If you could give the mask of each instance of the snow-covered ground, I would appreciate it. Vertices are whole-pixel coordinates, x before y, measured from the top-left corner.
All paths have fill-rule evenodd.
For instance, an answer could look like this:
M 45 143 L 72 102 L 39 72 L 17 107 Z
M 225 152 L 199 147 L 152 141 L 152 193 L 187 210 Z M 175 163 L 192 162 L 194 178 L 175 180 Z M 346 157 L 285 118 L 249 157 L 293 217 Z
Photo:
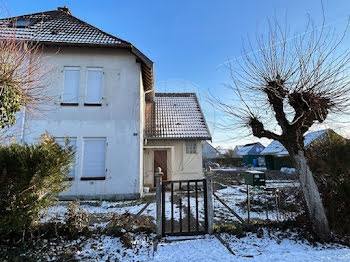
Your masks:
M 275 203 L 272 209 L 270 208 L 267 213 L 265 207 L 255 208 L 252 200 L 258 200 L 262 203 L 265 203 L 266 197 L 274 199 L 274 193 L 270 194 L 265 192 L 262 188 L 255 188 L 251 187 L 251 203 L 252 201 L 250 216 L 251 219 L 257 219 L 266 220 L 267 218 L 272 221 L 280 221 L 288 219 L 295 217 L 298 213 L 290 212 L 284 210 L 278 209 Z M 226 187 L 216 191 L 216 195 L 228 205 L 232 209 L 244 219 L 246 219 L 248 215 L 246 205 L 241 205 L 247 201 L 246 189 L 246 185 L 223 185 Z M 214 211 L 215 215 L 214 219 L 218 222 L 224 219 L 227 220 L 237 220 L 219 201 L 214 198 Z M 299 186 L 299 182 L 291 180 L 266 180 L 266 188 L 272 188 L 282 190 Z
M 287 237 L 277 230 L 270 234 L 265 229 L 262 236 L 248 232 L 244 238 L 238 238 L 233 235 L 222 233 L 221 236 L 235 253 L 233 256 L 222 243 L 214 236 L 202 236 L 195 239 L 178 241 L 175 237 L 162 239 L 154 248 L 155 235 L 146 235 L 140 234 L 134 235 L 133 248 L 125 248 L 119 238 L 98 234 L 88 238 L 84 237 L 77 240 L 60 242 L 48 241 L 52 252 L 48 252 L 48 258 L 54 261 L 63 250 L 69 250 L 78 261 L 152 261 L 156 262 L 163 261 L 243 261 L 283 261 L 287 262 L 308 261 L 350 261 L 350 248 L 335 244 L 313 245 L 305 241 L 301 241 L 292 233 Z M 81 203 L 79 207 L 91 215 L 103 218 L 97 221 L 93 226 L 105 227 L 114 212 L 121 214 L 128 212 L 135 215 L 147 204 L 139 201 L 90 201 Z M 246 201 L 245 185 L 221 185 L 222 189 L 217 190 L 216 194 L 222 199 L 244 219 L 247 218 L 246 210 L 237 204 Z M 42 222 L 48 221 L 50 219 L 62 221 L 69 202 L 58 202 L 56 206 L 49 209 Z M 236 219 L 222 204 L 214 199 L 215 213 L 215 222 L 228 222 Z M 298 186 L 297 182 L 289 180 L 268 180 L 267 187 L 273 188 L 286 189 Z M 154 201 L 146 209 L 143 214 L 155 217 L 156 209 Z M 252 211 L 251 218 L 266 219 L 265 211 L 259 212 Z M 166 216 L 170 218 L 170 194 L 166 193 Z M 191 212 L 195 217 L 195 198 L 192 193 L 190 198 L 191 206 Z M 199 205 L 200 217 L 203 221 L 203 198 L 199 196 Z M 277 220 L 277 210 L 269 210 L 269 220 Z M 185 218 L 185 208 L 187 208 L 187 195 L 183 195 L 182 203 L 184 207 L 182 217 Z M 261 190 L 251 190 L 255 198 L 264 197 Z M 174 204 L 174 219 L 179 220 L 178 204 Z M 284 219 L 279 213 L 279 220 Z
M 103 217 L 101 224 L 105 223 L 115 213 L 121 214 L 128 212 L 132 214 L 137 214 L 143 208 L 145 204 L 138 201 L 88 201 L 80 203 L 80 208 L 92 215 Z M 245 205 L 242 206 L 241 203 L 246 201 L 246 185 L 224 185 L 225 188 L 216 191 L 216 195 L 244 219 L 247 219 L 247 209 Z M 44 217 L 40 222 L 45 222 L 51 219 L 58 221 L 63 221 L 67 208 L 69 202 L 65 201 L 60 201 L 54 206 L 47 210 Z M 219 201 L 214 198 L 214 218 L 216 222 L 224 221 L 238 221 L 227 208 L 222 205 Z M 291 180 L 266 180 L 266 188 L 277 188 L 281 190 L 285 188 L 291 188 L 299 186 L 298 182 Z M 293 217 L 297 214 L 290 212 L 286 212 L 274 208 L 268 211 L 268 219 L 274 221 L 278 220 L 280 221 Z M 255 209 L 253 204 L 250 215 L 251 219 L 260 219 L 265 220 L 267 217 L 265 208 Z M 266 195 L 263 190 L 251 188 L 251 193 L 252 199 L 259 200 L 264 203 Z M 199 220 L 204 222 L 204 203 L 203 196 L 199 194 L 198 201 Z M 142 214 L 153 217 L 155 223 L 156 205 L 153 201 Z M 165 206 L 166 219 L 171 219 L 171 209 L 170 192 L 166 192 L 166 208 Z M 186 194 L 182 194 L 182 218 L 186 218 L 188 202 Z M 174 203 L 174 212 L 173 217 L 175 221 L 179 221 L 180 217 L 180 212 L 178 202 Z M 195 198 L 192 193 L 190 197 L 191 214 L 195 217 L 196 213 Z
M 191 240 L 174 241 L 169 242 L 164 239 L 158 243 L 156 251 L 154 251 L 154 244 L 149 237 L 141 236 L 136 237 L 133 249 L 125 249 L 122 245 L 118 238 L 105 236 L 94 239 L 92 238 L 82 242 L 82 247 L 81 251 L 76 251 L 75 258 L 81 261 L 148 261 L 152 262 L 169 261 L 177 262 L 184 261 L 201 261 L 205 262 L 214 261 L 244 261 L 259 262 L 282 261 L 287 262 L 310 261 L 350 261 L 350 249 L 337 244 L 313 245 L 299 241 L 287 239 L 279 239 L 278 232 L 268 236 L 265 232 L 263 237 L 259 238 L 254 234 L 249 234 L 245 237 L 239 239 L 234 236 L 226 234 L 221 234 L 221 236 L 229 245 L 235 254 L 231 254 L 221 242 L 214 236 L 208 235 Z

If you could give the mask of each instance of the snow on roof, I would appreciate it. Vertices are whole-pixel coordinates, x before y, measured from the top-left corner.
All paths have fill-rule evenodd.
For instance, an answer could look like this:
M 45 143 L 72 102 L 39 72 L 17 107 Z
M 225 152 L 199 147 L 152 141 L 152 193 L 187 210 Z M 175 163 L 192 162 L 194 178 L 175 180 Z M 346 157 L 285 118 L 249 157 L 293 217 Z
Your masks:
M 229 149 L 217 149 L 218 152 L 222 155 L 229 154 Z
M 154 103 L 146 103 L 146 137 L 152 139 L 187 139 L 210 140 L 211 136 L 195 93 L 156 93 Z
M 252 143 L 244 145 L 238 145 L 235 147 L 235 151 L 237 155 L 241 156 L 248 155 L 251 150 L 255 145 L 259 144 L 263 147 L 259 142 L 255 142 L 257 143 Z M 260 153 L 260 151 L 256 152 L 257 155 L 261 154 Z
M 249 151 L 256 145 L 254 144 L 255 145 L 243 146 L 238 149 L 238 150 L 237 154 L 241 156 L 248 155 Z
M 285 156 L 290 154 L 288 152 L 281 143 L 276 140 L 274 140 L 260 153 L 263 155 L 276 155 Z M 325 133 L 326 135 L 327 130 L 325 129 L 326 130 L 314 131 L 316 132 L 311 132 L 305 135 L 304 144 L 305 148 L 306 147 L 313 141 L 319 137 L 324 135 Z

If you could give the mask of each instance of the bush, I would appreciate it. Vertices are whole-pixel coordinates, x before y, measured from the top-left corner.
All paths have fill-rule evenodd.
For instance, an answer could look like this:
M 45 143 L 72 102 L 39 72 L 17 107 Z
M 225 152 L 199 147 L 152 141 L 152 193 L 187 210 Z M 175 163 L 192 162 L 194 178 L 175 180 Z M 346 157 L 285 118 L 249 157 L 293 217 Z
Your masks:
M 338 234 L 345 235 L 350 235 L 350 160 L 350 140 L 345 139 L 334 132 L 329 132 L 325 138 L 312 143 L 310 148 L 308 151 L 308 156 L 310 167 L 313 172 L 321 194 L 331 229 Z
M 68 206 L 67 212 L 65 216 L 66 225 L 69 233 L 70 238 L 75 239 L 81 234 L 83 233 L 87 233 L 89 230 L 89 214 L 79 207 L 79 203 L 80 202 L 76 201 L 75 202 L 71 202 Z
M 22 145 L 15 143 L 5 147 L 0 147 L 0 243 L 14 243 L 24 239 L 30 227 L 37 223 L 40 210 L 50 205 L 56 199 L 57 195 L 68 187 L 68 183 L 63 183 L 67 178 L 74 156 L 74 152 L 72 147 L 68 146 L 68 139 L 63 147 L 56 143 L 53 137 L 45 133 L 37 144 L 33 145 L 26 144 Z

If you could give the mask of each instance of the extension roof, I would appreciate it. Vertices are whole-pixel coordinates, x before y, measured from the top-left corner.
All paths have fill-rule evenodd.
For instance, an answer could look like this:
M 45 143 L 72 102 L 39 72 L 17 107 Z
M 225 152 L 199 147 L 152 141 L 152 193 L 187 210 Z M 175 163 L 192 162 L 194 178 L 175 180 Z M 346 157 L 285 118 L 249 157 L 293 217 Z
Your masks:
M 1 19 L 0 20 L 1 29 L 0 36 L 4 38 L 14 36 L 18 39 L 38 42 L 44 45 L 65 46 L 88 47 L 99 47 L 123 49 L 128 50 L 136 56 L 141 65 L 144 86 L 146 90 L 152 90 L 154 83 L 153 62 L 130 43 L 126 41 L 105 32 L 73 16 L 67 7 L 60 7 L 56 10 L 48 11 Z
M 145 135 L 147 139 L 168 139 L 166 140 L 179 139 L 206 140 L 211 140 L 211 136 L 203 114 L 198 101 L 197 97 L 195 93 L 156 93 L 154 102 L 146 104 L 146 126 Z

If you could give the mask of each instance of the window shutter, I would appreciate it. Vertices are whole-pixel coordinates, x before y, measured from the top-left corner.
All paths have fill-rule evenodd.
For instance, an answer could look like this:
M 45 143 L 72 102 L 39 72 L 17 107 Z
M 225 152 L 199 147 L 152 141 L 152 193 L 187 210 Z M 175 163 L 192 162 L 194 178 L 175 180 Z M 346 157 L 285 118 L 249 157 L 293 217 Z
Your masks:
M 97 104 L 101 104 L 102 102 L 102 89 L 103 77 L 103 73 L 102 69 L 98 68 L 94 69 L 88 69 L 87 78 L 87 82 L 86 97 L 85 101 L 86 103 Z
M 83 166 L 83 177 L 105 177 L 105 164 L 106 146 L 106 142 L 105 138 L 95 138 L 97 139 L 90 138 L 86 138 L 88 139 L 84 139 L 84 143 Z
M 72 166 L 68 175 L 68 178 L 75 178 L 75 173 L 76 161 L 74 158 L 72 165 Z M 73 137 L 72 139 L 72 137 L 67 139 L 69 139 L 69 145 L 70 147 L 71 145 L 76 152 L 76 141 L 77 139 Z M 65 146 L 65 142 L 64 138 L 55 138 L 55 140 L 59 145 L 64 146 Z
M 80 68 L 78 67 L 65 67 L 64 70 L 64 83 L 63 102 L 66 103 L 78 103 L 79 90 L 80 82 Z

